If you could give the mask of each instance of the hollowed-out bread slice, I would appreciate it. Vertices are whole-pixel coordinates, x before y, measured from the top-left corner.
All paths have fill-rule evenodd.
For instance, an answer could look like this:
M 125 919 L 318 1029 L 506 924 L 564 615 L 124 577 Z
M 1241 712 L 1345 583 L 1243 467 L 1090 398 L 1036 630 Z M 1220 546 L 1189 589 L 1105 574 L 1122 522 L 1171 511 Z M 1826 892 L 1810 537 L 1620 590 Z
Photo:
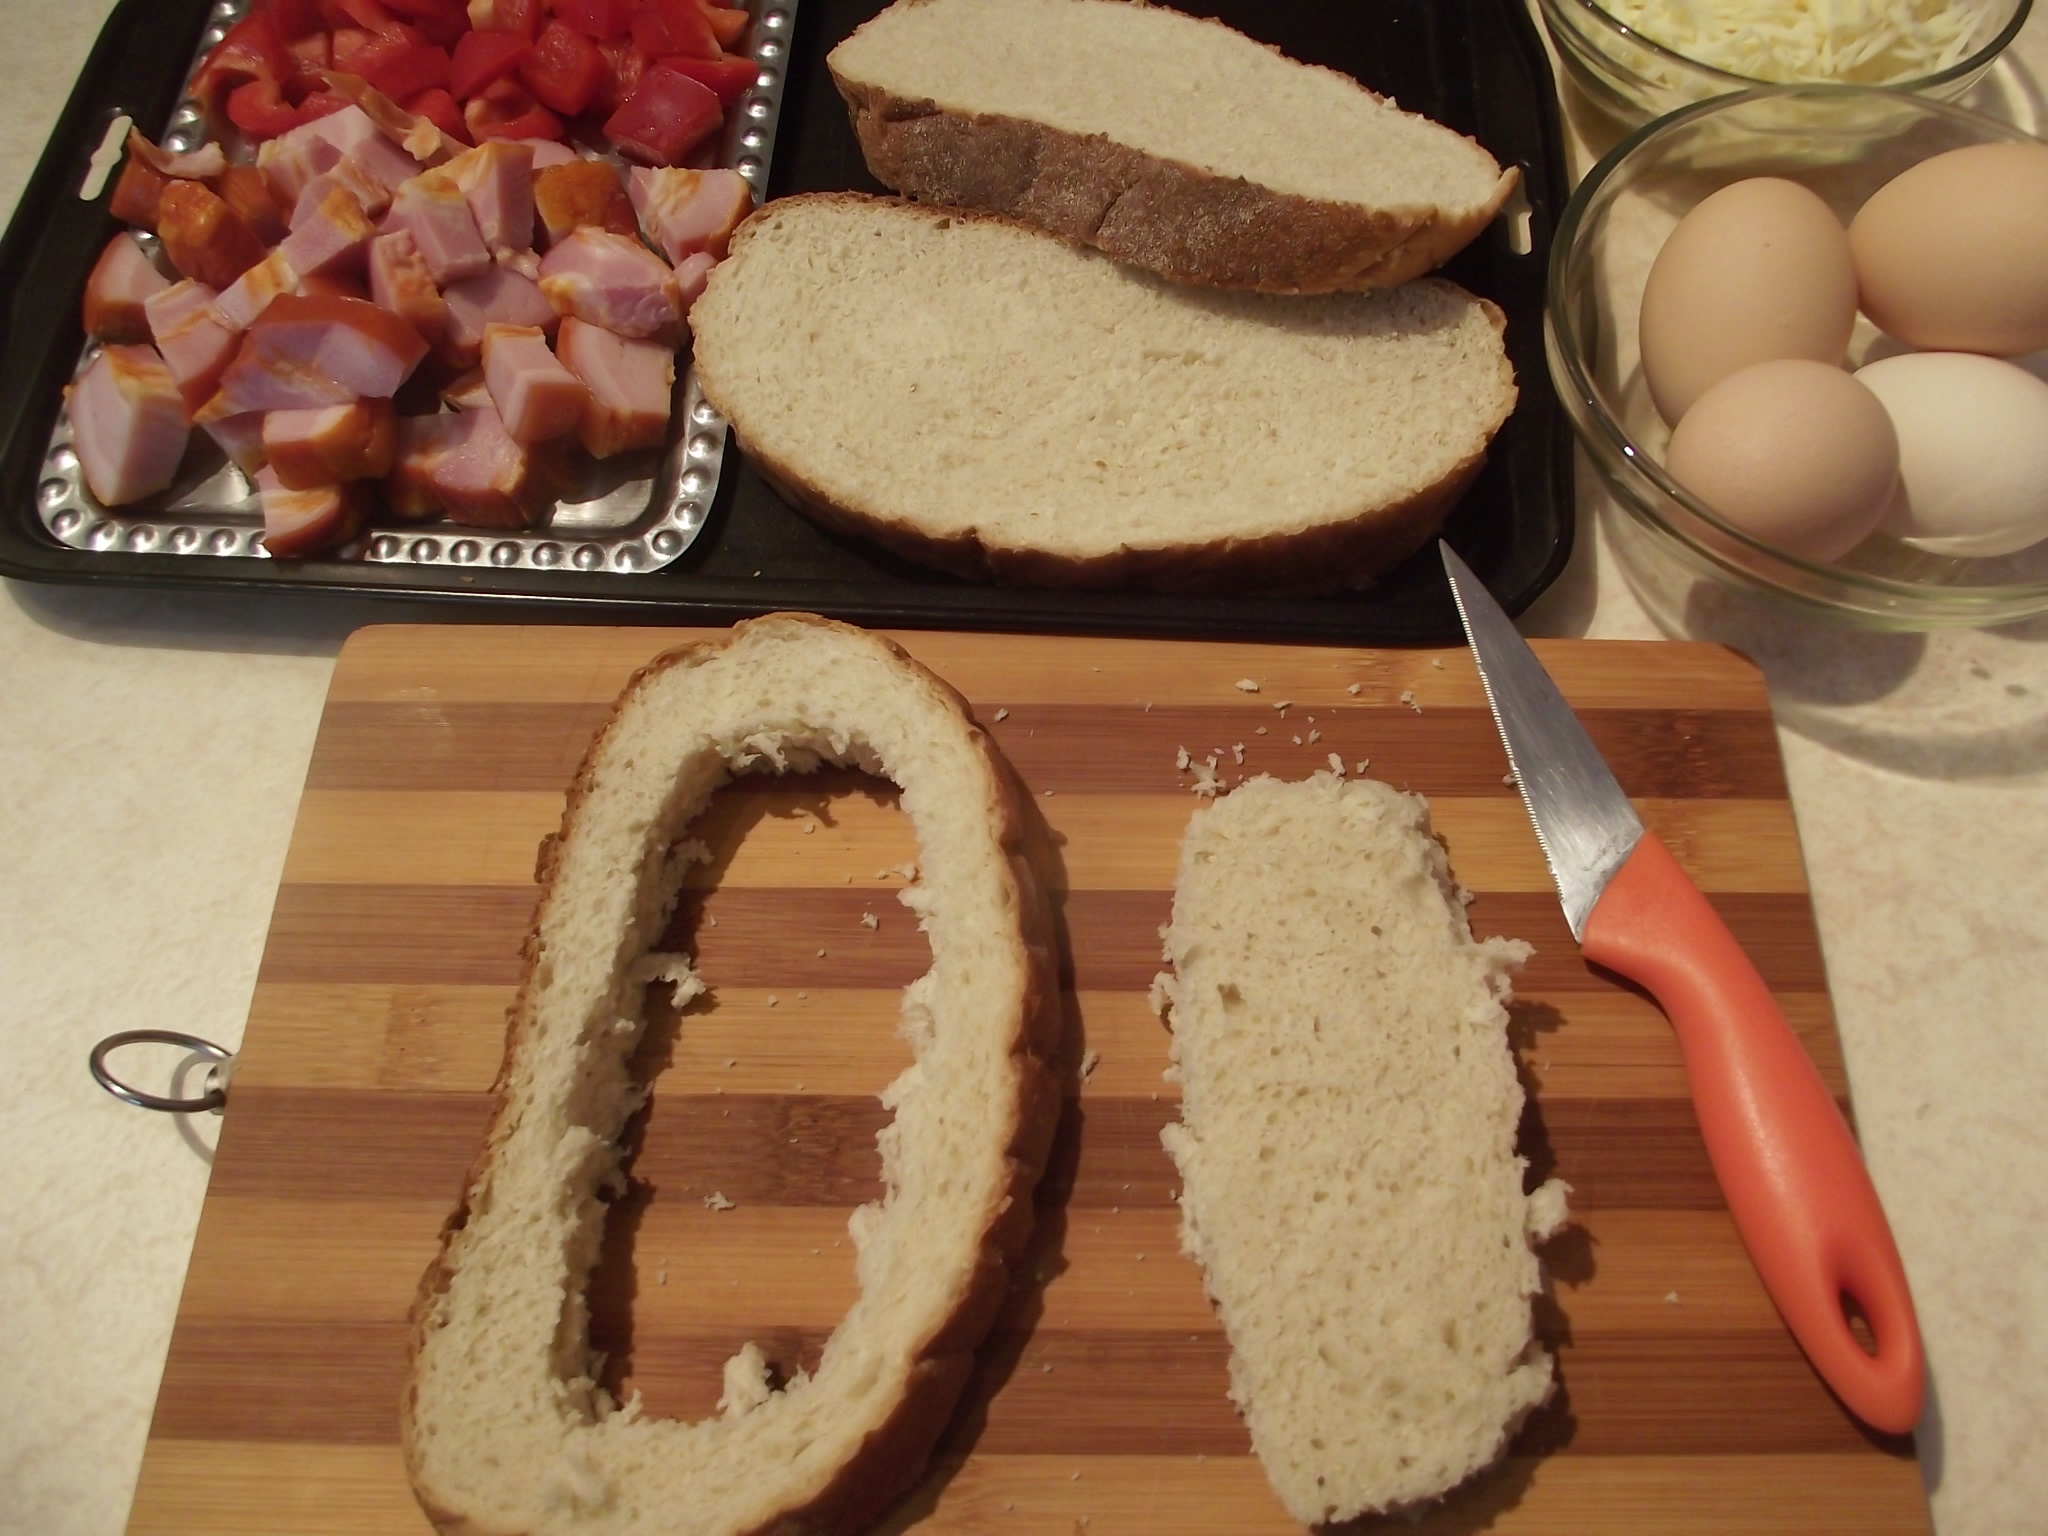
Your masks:
M 1015 215 L 1179 282 L 1289 294 L 1390 287 L 1432 269 L 1460 250 L 1495 217 L 1517 180 L 1476 143 L 1375 95 L 1341 72 L 1301 64 L 1216 22 L 1128 0 L 900 0 L 835 47 L 827 60 L 872 173 L 891 189 L 928 200 Z
M 1006 1291 L 1005 1264 L 1021 1250 L 1060 1098 L 1045 1061 L 1059 1030 L 1047 905 L 1021 854 L 1022 810 L 1005 766 L 953 690 L 879 636 L 804 615 L 775 615 L 739 625 L 726 640 L 667 653 L 634 677 L 572 784 L 560 832 L 543 854 L 540 897 L 484 1152 L 415 1305 L 402 1437 L 414 1491 L 439 1526 L 477 1536 L 665 1536 L 845 1530 L 869 1518 L 914 1482 L 968 1375 L 972 1353 Z M 678 1004 L 704 989 L 685 956 L 653 954 L 692 845 L 676 843 L 720 785 L 737 773 L 795 771 L 847 763 L 894 779 L 918 839 L 920 879 L 907 896 L 932 947 L 932 968 L 905 991 L 902 1026 L 915 1060 L 882 1095 L 894 1119 L 879 1135 L 885 1196 L 853 1215 L 859 1295 L 826 1344 L 816 1372 L 769 1391 L 761 1354 L 750 1346 L 729 1366 L 721 1415 L 696 1423 L 648 1418 L 617 1406 L 593 1381 L 586 1289 L 604 1225 L 600 1193 L 621 1178 L 619 1134 L 645 1094 L 628 1072 L 652 977 L 674 981 Z
M 698 378 L 756 467 L 813 518 L 962 576 L 1028 584 L 1222 591 L 1323 591 L 1366 583 L 1435 534 L 1517 398 L 1498 309 L 1447 282 L 1427 278 L 1384 293 L 1288 298 L 1181 288 L 1014 221 L 847 193 L 777 199 L 744 223 L 691 313 Z
M 1550 1393 L 1553 1363 L 1533 1337 L 1530 1299 L 1542 1286 L 1534 1243 L 1564 1220 L 1562 1184 L 1524 1194 L 1525 1163 L 1514 1145 L 1524 1099 L 1506 1037 L 1508 974 L 1529 947 L 1499 938 L 1475 942 L 1421 797 L 1323 772 L 1304 783 L 1254 778 L 1194 817 L 1183 844 L 1165 952 L 1174 974 L 1160 979 L 1182 1091 L 1181 1119 L 1162 1134 L 1182 1177 L 1183 1247 L 1200 1265 L 1230 1342 L 1230 1387 L 1270 1481 L 1293 1517 L 1315 1524 L 1427 1502 L 1496 1460 L 1519 1422 Z

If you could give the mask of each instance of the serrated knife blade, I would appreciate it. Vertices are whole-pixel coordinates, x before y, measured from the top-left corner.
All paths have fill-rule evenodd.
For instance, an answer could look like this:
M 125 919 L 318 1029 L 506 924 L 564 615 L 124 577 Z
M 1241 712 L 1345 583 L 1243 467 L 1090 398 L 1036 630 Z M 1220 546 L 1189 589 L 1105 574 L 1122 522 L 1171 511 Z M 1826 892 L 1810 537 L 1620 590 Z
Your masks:
M 1757 970 L 1690 876 L 1642 821 L 1553 679 L 1470 568 L 1441 540 L 1439 549 L 1485 693 L 1572 932 L 1586 958 L 1643 986 L 1664 1010 L 1677 1036 L 1702 1137 L 1739 1233 L 1774 1303 L 1818 1372 L 1848 1408 L 1878 1430 L 1903 1434 L 1917 1423 L 1924 1393 L 1924 1359 L 1910 1292 L 1889 1225 L 1847 1123 Z M 1846 1297 L 1868 1322 L 1875 1349 L 1860 1342 L 1844 1309 Z

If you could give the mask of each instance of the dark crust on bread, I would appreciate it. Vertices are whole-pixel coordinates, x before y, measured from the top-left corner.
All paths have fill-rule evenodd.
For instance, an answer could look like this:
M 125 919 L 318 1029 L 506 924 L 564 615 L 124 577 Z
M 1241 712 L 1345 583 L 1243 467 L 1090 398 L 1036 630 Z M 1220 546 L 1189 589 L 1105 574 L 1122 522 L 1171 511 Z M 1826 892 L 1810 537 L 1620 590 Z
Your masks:
M 1051 903 L 1027 852 L 1027 802 L 1008 763 L 974 719 L 966 698 L 888 638 L 807 613 L 774 613 L 736 625 L 727 636 L 666 652 L 635 671 L 587 752 L 568 791 L 560 832 L 543 839 L 535 872 L 541 893 L 522 950 L 522 981 L 509 1012 L 505 1051 L 493 1090 L 496 1106 L 481 1149 L 408 1312 L 408 1381 L 401 1400 L 401 1445 L 414 1492 L 435 1527 L 458 1536 L 518 1536 L 481 1526 L 427 1497 L 416 1455 L 414 1363 L 423 1345 L 431 1310 L 450 1282 L 449 1243 L 467 1221 L 470 1198 L 510 1128 L 509 1082 L 533 1026 L 532 981 L 541 956 L 540 933 L 560 863 L 560 850 L 593 786 L 596 764 L 609 731 L 655 677 L 677 665 L 697 664 L 730 647 L 756 625 L 796 622 L 845 633 L 886 648 L 895 662 L 917 674 L 955 715 L 989 770 L 991 826 L 1007 862 L 1024 978 L 1009 1052 L 1018 1080 L 1004 1142 L 1005 1181 L 986 1218 L 978 1260 L 954 1306 L 910 1363 L 903 1397 L 821 1487 L 796 1499 L 744 1536 L 807 1536 L 861 1527 L 914 1487 L 972 1372 L 973 1356 L 1009 1289 L 1008 1266 L 1020 1256 L 1032 1232 L 1034 1189 L 1044 1168 L 1061 1110 L 1061 1090 L 1049 1064 L 1063 1034 Z
M 1517 183 L 1518 171 L 1506 169 L 1483 204 L 1459 214 L 1428 206 L 1381 208 L 1291 194 L 1141 151 L 1100 134 L 1083 136 L 1028 119 L 948 110 L 931 101 L 902 98 L 848 76 L 827 60 L 871 174 L 891 189 L 918 199 L 1014 216 L 1174 281 L 1201 286 L 1285 294 L 1310 294 L 1392 287 L 1427 272 L 1454 256 L 1493 220 Z

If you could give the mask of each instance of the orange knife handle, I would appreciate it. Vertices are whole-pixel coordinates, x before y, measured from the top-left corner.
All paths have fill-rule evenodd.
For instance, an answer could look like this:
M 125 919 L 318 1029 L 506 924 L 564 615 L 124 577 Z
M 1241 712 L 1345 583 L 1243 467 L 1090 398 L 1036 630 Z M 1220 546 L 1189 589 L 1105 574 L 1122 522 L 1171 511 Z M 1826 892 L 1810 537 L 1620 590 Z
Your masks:
M 1601 895 L 1587 921 L 1581 949 L 1588 958 L 1640 983 L 1655 997 L 1675 1028 L 1705 1144 L 1734 1221 L 1769 1294 L 1820 1375 L 1853 1412 L 1880 1431 L 1907 1433 L 1920 1417 L 1925 1366 L 1910 1291 L 1889 1225 L 1848 1126 L 1754 965 L 1701 892 L 1663 844 L 1647 832 Z M 1870 1324 L 1876 1353 L 1867 1352 L 1850 1329 L 1842 1303 L 1846 1294 Z

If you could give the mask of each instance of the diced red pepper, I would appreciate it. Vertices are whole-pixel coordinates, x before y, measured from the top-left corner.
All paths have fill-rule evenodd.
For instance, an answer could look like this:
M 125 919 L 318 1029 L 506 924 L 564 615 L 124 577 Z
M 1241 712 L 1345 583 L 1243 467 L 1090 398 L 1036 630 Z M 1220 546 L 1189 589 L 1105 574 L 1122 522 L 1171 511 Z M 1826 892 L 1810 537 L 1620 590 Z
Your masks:
M 296 127 L 301 120 L 298 109 L 285 98 L 278 82 L 268 78 L 256 78 L 235 87 L 227 98 L 226 113 L 229 120 L 249 138 L 260 141 L 274 137 Z
M 601 41 L 624 37 L 630 32 L 633 18 L 633 0 L 555 0 L 553 9 L 557 19 L 585 36 Z
M 321 0 L 322 9 L 331 29 L 337 31 L 350 27 L 360 28 L 367 31 L 374 31 L 393 26 L 398 20 L 379 0 Z
M 297 108 L 302 123 L 313 121 L 340 111 L 353 104 L 350 98 L 324 90 L 311 93 L 300 101 Z
M 625 158 L 656 166 L 678 166 L 689 150 L 720 126 L 723 116 L 716 96 L 707 86 L 659 63 L 648 66 L 635 89 L 605 123 L 603 131 Z
M 450 56 L 445 48 L 428 42 L 420 32 L 404 23 L 394 23 L 391 27 L 374 33 L 368 42 L 348 55 L 343 66 L 395 101 L 401 100 L 435 88 L 447 87 L 450 74 Z
M 721 47 L 729 51 L 734 50 L 744 37 L 750 24 L 750 16 L 745 9 L 728 8 L 714 0 L 698 0 Z
M 288 48 L 294 59 L 296 76 L 312 70 L 329 68 L 333 61 L 331 34 L 324 31 L 315 31 L 290 42 Z
M 487 87 L 463 106 L 464 120 L 472 140 L 479 142 L 487 137 L 560 139 L 563 130 L 560 119 L 517 83 L 509 79 L 501 79 Z
M 594 114 L 606 117 L 618 108 L 637 85 L 641 75 L 651 60 L 627 39 L 603 41 L 598 45 L 606 63 L 606 75 L 588 109 Z
M 539 31 L 543 8 L 541 0 L 468 0 L 467 11 L 471 26 L 477 30 L 514 32 L 530 41 Z
M 207 56 L 192 79 L 192 94 L 211 112 L 218 112 L 224 99 L 237 87 L 252 80 L 267 79 L 280 86 L 295 70 L 296 64 L 269 12 L 256 9 L 234 25 Z
M 453 95 L 447 89 L 433 88 L 400 103 L 405 110 L 432 123 L 444 133 L 465 144 L 471 142 L 463 111 Z
M 355 55 L 375 39 L 376 34 L 368 29 L 350 26 L 335 29 L 331 34 L 331 55 L 334 68 L 353 72 L 351 65 Z
M 259 8 L 270 13 L 282 38 L 288 42 L 292 42 L 322 30 L 326 25 L 319 0 L 261 0 Z
M 708 18 L 697 0 L 645 0 L 633 17 L 632 34 L 635 45 L 651 57 L 678 55 L 711 58 L 719 57 L 722 51 Z
M 750 59 L 738 55 L 713 60 L 671 55 L 659 60 L 661 64 L 695 80 L 711 89 L 723 107 L 730 107 L 754 84 L 760 67 Z
M 469 32 L 470 26 L 463 0 L 381 0 L 389 9 L 412 24 L 431 42 L 446 47 L 452 47 L 458 39 Z
M 464 99 L 474 96 L 489 84 L 514 72 L 531 46 L 517 34 L 483 31 L 469 31 L 464 34 L 454 48 L 448 89 L 455 98 Z
M 587 108 L 604 81 L 607 64 L 595 41 L 553 19 L 541 31 L 520 68 L 521 79 L 534 96 L 547 107 L 564 116 L 575 116 Z

